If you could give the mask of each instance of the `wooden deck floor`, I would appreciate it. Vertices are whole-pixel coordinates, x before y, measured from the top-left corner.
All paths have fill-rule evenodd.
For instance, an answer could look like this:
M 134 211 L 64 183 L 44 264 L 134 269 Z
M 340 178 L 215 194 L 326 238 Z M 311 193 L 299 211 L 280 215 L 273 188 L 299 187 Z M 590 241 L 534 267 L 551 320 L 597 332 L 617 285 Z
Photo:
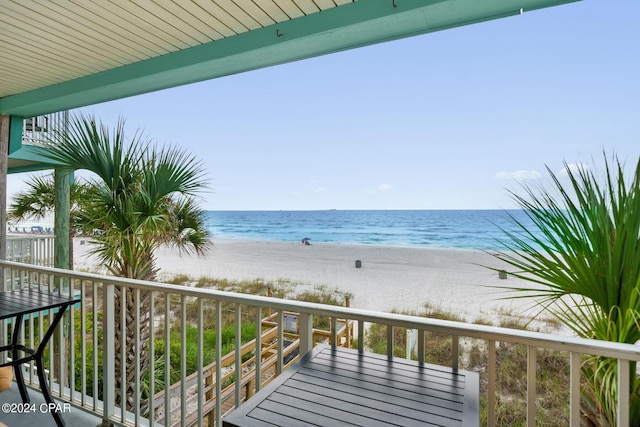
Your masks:
M 479 385 L 477 373 L 415 362 L 368 353 L 319 346 L 225 419 L 224 426 L 260 427 L 270 425 L 308 426 L 349 426 L 356 425 L 379 426 L 477 426 L 479 422 Z

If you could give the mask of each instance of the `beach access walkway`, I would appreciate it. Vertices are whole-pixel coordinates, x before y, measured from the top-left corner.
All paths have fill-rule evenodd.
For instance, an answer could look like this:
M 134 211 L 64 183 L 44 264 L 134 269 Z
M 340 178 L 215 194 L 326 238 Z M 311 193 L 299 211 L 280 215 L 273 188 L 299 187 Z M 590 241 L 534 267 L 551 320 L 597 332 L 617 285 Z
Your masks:
M 268 314 L 262 321 L 262 333 L 260 341 L 254 339 L 240 346 L 240 356 L 244 361 L 239 368 L 240 375 L 236 375 L 238 367 L 233 363 L 236 359 L 236 351 L 231 352 L 223 356 L 220 361 L 222 375 L 220 381 L 221 416 L 225 416 L 251 397 L 299 359 L 300 338 L 296 326 L 299 313 L 285 312 L 282 317 L 288 326 L 283 334 L 282 354 L 278 355 L 278 313 Z M 203 386 L 199 387 L 197 371 L 186 377 L 184 381 L 177 382 L 154 396 L 154 411 L 156 419 L 164 421 L 166 410 L 170 413 L 170 426 L 195 425 L 199 415 L 196 409 L 198 405 L 197 398 L 199 394 L 191 391 L 201 390 L 203 398 L 203 417 L 210 425 L 214 425 L 216 417 L 215 410 L 218 385 L 216 379 L 217 366 L 215 362 L 203 368 L 202 373 L 204 380 Z M 338 347 L 349 347 L 353 346 L 354 328 L 353 321 L 339 321 L 337 323 Z M 332 335 L 329 331 L 313 328 L 313 339 L 315 343 L 328 343 Z M 193 397 L 187 397 L 186 408 L 177 404 L 184 390 Z M 240 393 L 236 392 L 236 380 L 241 382 Z M 259 376 L 262 381 L 256 381 Z M 255 357 L 259 352 L 260 358 Z

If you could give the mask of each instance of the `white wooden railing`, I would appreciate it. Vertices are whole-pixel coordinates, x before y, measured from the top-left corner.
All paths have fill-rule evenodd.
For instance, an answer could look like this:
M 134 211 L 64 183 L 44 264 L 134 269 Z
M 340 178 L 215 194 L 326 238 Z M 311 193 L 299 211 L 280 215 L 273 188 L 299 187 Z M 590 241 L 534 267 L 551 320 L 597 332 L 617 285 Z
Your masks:
M 54 265 L 54 238 L 53 234 L 42 235 L 34 234 L 27 234 L 23 235 L 7 235 L 7 243 L 6 260 L 23 263 L 51 267 Z
M 53 394 L 75 405 L 95 413 L 116 425 L 183 425 L 204 425 L 208 415 L 220 427 L 224 409 L 222 399 L 224 385 L 219 380 L 206 389 L 203 375 L 204 355 L 213 345 L 216 355 L 215 378 L 223 378 L 231 369 L 241 373 L 246 368 L 240 351 L 235 353 L 227 367 L 222 364 L 222 331 L 225 326 L 232 326 L 235 333 L 235 348 L 242 348 L 239 331 L 245 317 L 261 320 L 269 311 L 277 312 L 277 330 L 273 339 L 276 373 L 280 373 L 284 365 L 285 312 L 298 312 L 299 354 L 306 354 L 313 346 L 313 318 L 329 317 L 331 326 L 330 337 L 335 343 L 338 319 L 351 319 L 357 323 L 356 342 L 361 351 L 364 347 L 365 325 L 374 324 L 386 325 L 388 338 L 392 336 L 394 328 L 407 328 L 446 334 L 452 337 L 453 347 L 452 367 L 457 367 L 459 362 L 458 344 L 460 339 L 472 338 L 486 341 L 488 364 L 481 369 L 487 373 L 488 426 L 496 426 L 496 342 L 521 344 L 528 348 L 527 371 L 527 425 L 535 425 L 536 399 L 545 397 L 536 395 L 536 349 L 552 349 L 567 352 L 571 361 L 569 409 L 571 426 L 580 426 L 580 365 L 582 355 L 596 355 L 617 359 L 619 388 L 618 413 L 618 426 L 628 426 L 629 377 L 632 361 L 640 361 L 640 348 L 636 346 L 518 330 L 300 302 L 175 285 L 132 280 L 28 265 L 0 260 L 0 269 L 4 274 L 4 290 L 21 287 L 42 287 L 68 294 L 81 295 L 83 304 L 70 310 L 67 321 L 51 342 L 49 355 L 50 383 Z M 125 314 L 129 316 L 128 328 L 133 328 L 136 334 L 135 348 L 140 348 L 140 322 L 145 311 L 138 303 L 145 292 L 151 292 L 149 311 L 154 314 L 148 324 L 151 336 L 164 338 L 164 366 L 170 366 L 170 357 L 179 359 L 179 372 L 164 371 L 164 384 L 175 383 L 171 375 L 177 376 L 181 385 L 178 399 L 172 399 L 167 387 L 162 401 L 164 408 L 156 409 L 156 402 L 149 402 L 149 413 L 144 413 L 144 403 L 139 394 L 127 396 L 133 402 L 128 410 L 115 402 L 117 393 L 125 390 L 115 390 L 115 360 L 126 356 L 126 350 L 116 355 L 116 328 L 126 323 Z M 187 345 L 189 324 L 195 325 L 197 360 L 195 390 L 187 390 Z M 115 296 L 117 291 L 132 293 L 135 303 L 133 313 L 122 313 L 121 322 L 116 322 Z M 25 340 L 32 343 L 46 316 L 27 320 Z M 239 406 L 244 398 L 242 373 L 233 386 L 234 405 Z M 128 364 L 123 360 L 124 371 L 135 371 L 136 387 L 142 383 L 139 358 Z M 425 333 L 418 333 L 418 360 L 425 360 Z M 258 362 L 255 366 L 255 389 L 260 390 L 263 375 Z M 204 330 L 215 330 L 216 344 L 205 343 Z M 178 334 L 180 345 L 172 354 L 169 341 L 172 334 Z M 254 354 L 263 354 L 264 340 L 256 340 Z M 163 370 L 153 356 L 150 360 L 150 372 Z M 37 387 L 37 378 L 26 369 L 26 381 Z M 149 340 L 147 356 L 156 353 L 156 340 Z M 157 375 L 150 375 L 148 382 L 150 390 L 156 389 Z M 187 406 L 188 395 L 192 392 L 198 393 L 192 408 Z M 393 354 L 393 339 L 387 339 L 387 354 Z M 254 336 L 261 336 L 263 329 L 257 325 Z M 227 321 L 222 312 L 233 312 Z
M 23 130 L 22 143 L 26 145 L 34 145 L 38 146 L 51 144 L 51 142 L 55 137 L 54 133 L 62 131 L 68 126 L 69 118 L 69 111 L 62 111 L 60 112 L 52 113 L 45 115 L 26 118 L 23 121 Z

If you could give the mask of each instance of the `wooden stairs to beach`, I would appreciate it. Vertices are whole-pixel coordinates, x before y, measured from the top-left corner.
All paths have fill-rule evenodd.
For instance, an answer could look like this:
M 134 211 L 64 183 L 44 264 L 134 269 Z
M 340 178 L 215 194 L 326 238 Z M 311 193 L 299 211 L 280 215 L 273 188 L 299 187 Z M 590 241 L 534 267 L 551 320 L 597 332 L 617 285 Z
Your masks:
M 181 417 L 182 409 L 180 405 L 171 405 L 169 423 L 165 423 L 164 407 L 167 398 L 176 402 L 181 402 L 182 382 L 174 383 L 167 389 L 155 394 L 153 401 L 157 421 L 165 425 L 174 427 L 185 426 L 193 426 L 198 424 L 198 394 L 203 393 L 204 398 L 202 413 L 205 420 L 204 425 L 215 426 L 216 390 L 216 362 L 202 368 L 204 384 L 198 385 L 198 372 L 194 373 L 185 378 L 185 389 L 193 391 L 186 401 L 186 418 L 183 424 Z M 261 363 L 261 387 L 265 386 L 277 376 L 278 368 L 277 342 L 278 326 L 276 320 L 278 313 L 274 313 L 262 319 L 262 333 L 261 337 L 262 351 L 259 359 Z M 221 379 L 223 387 L 220 398 L 221 402 L 221 412 L 223 416 L 232 411 L 236 407 L 235 384 L 235 365 L 236 352 L 233 351 L 220 359 L 223 374 Z M 256 364 L 258 360 L 255 355 L 242 363 L 241 386 L 241 404 L 256 393 Z M 282 372 L 299 359 L 299 336 L 292 333 L 285 333 Z M 338 324 L 338 346 L 351 346 L 353 338 L 353 322 L 343 322 Z M 331 335 L 330 331 L 313 329 L 313 343 L 329 342 Z M 240 357 L 255 352 L 256 343 L 255 339 L 244 344 L 240 349 Z M 296 313 L 286 313 L 296 317 Z

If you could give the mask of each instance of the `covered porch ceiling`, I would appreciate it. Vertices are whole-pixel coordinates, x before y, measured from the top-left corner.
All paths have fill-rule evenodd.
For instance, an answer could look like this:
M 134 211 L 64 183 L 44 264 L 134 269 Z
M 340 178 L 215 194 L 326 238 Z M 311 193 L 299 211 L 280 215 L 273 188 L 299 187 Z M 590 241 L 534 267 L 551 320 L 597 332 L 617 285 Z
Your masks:
M 190 0 L 46 0 L 0 0 L 0 114 L 10 115 L 16 122 L 25 118 L 99 103 L 377 43 L 519 14 L 577 0 Z M 12 147 L 18 139 L 17 126 L 12 125 Z M 22 148 L 22 170 L 28 157 Z

